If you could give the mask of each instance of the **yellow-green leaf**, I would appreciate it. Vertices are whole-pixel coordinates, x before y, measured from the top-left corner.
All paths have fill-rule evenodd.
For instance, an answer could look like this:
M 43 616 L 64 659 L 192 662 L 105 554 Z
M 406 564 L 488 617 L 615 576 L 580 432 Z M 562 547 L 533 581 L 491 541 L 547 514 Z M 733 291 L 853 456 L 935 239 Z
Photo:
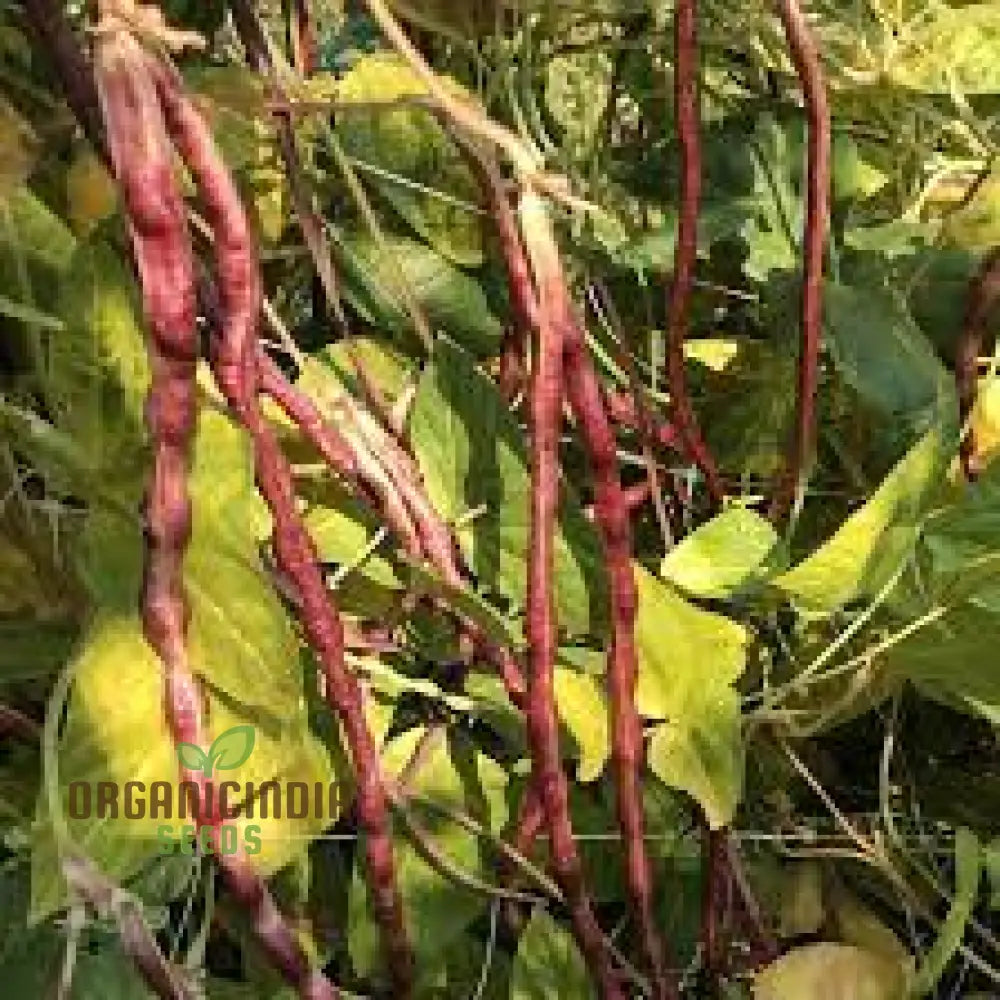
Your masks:
M 733 688 L 721 687 L 689 702 L 684 718 L 662 724 L 654 729 L 649 742 L 648 763 L 650 770 L 666 784 L 688 793 L 700 805 L 711 828 L 720 829 L 732 821 L 742 793 L 743 761 L 739 696 Z
M 907 987 L 905 969 L 882 956 L 853 946 L 835 943 L 816 943 L 793 950 L 759 973 L 753 983 L 754 1000 L 875 1000 L 903 1000 Z
M 706 690 L 717 692 L 733 684 L 742 673 L 745 665 L 747 634 L 743 626 L 721 615 L 704 610 L 689 602 L 670 585 L 659 580 L 638 564 L 633 563 L 639 599 L 636 626 L 636 638 L 640 662 L 636 703 L 642 716 L 653 719 L 683 720 L 690 706 L 699 703 Z
M 586 965 L 571 933 L 542 908 L 536 908 L 527 927 L 520 937 L 512 971 L 510 990 L 510 1000 L 593 1000 L 596 996 Z
M 683 590 L 698 597 L 723 598 L 730 596 L 751 580 L 778 540 L 777 533 L 771 524 L 754 511 L 743 507 L 731 507 L 704 524 L 683 539 L 667 554 L 661 565 L 661 575 Z
M 603 770 L 610 753 L 607 704 L 605 694 L 597 678 L 580 673 L 570 668 L 557 667 L 555 674 L 555 691 L 558 713 L 575 741 L 579 755 L 577 779 L 584 784 L 597 779 Z
M 935 428 L 926 433 L 896 466 L 864 507 L 853 514 L 824 545 L 802 562 L 774 580 L 774 584 L 804 610 L 822 612 L 834 610 L 861 596 L 877 593 L 897 570 L 916 540 L 918 522 L 927 493 L 941 468 L 945 452 L 942 430 Z

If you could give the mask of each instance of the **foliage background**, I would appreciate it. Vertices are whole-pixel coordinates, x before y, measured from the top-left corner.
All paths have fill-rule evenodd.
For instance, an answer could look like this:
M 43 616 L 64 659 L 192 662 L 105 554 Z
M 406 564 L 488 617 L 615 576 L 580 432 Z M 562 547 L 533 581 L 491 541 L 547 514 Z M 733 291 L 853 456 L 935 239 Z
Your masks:
M 647 725 L 646 809 L 665 925 L 692 995 L 747 995 L 749 972 L 735 939 L 720 983 L 700 979 L 700 821 L 730 829 L 744 876 L 786 956 L 756 979 L 757 996 L 823 996 L 812 983 L 857 977 L 856 997 L 994 995 L 1000 978 L 989 880 L 997 855 L 998 590 L 1000 392 L 987 372 L 974 418 L 984 475 L 966 487 L 954 463 L 959 428 L 952 372 L 970 278 L 1000 232 L 1000 180 L 995 173 L 1000 11 L 994 3 L 812 3 L 834 114 L 834 168 L 817 462 L 793 526 L 779 534 L 757 511 L 779 467 L 793 417 L 805 136 L 797 81 L 769 5 L 701 5 L 704 199 L 687 374 L 708 441 L 724 472 L 730 500 L 713 516 L 697 475 L 666 448 L 655 457 L 677 497 L 667 540 L 650 502 L 635 512 L 640 711 Z M 147 456 L 142 408 L 148 382 L 142 315 L 114 190 L 26 34 L 19 4 L 0 14 L 0 480 L 0 828 L 3 834 L 1 981 L 17 997 L 58 982 L 73 940 L 71 996 L 145 995 L 106 923 L 78 922 L 59 864 L 50 808 L 70 780 L 170 780 L 175 758 L 161 717 L 158 672 L 136 614 L 142 546 L 138 508 Z M 222 4 L 165 3 L 168 19 L 209 34 L 209 52 L 181 63 L 252 209 L 271 300 L 301 351 L 297 383 L 319 399 L 362 392 L 348 360 L 351 345 L 389 401 L 412 390 L 405 435 L 432 503 L 453 526 L 473 584 L 447 597 L 495 633 L 522 644 L 528 489 L 524 413 L 498 392 L 495 372 L 509 309 L 500 259 L 463 157 L 430 113 L 408 101 L 423 87 L 387 48 L 360 5 L 315 2 L 319 71 L 286 79 L 309 185 L 322 212 L 349 322 L 346 339 L 331 318 L 294 216 L 262 79 L 246 67 Z M 596 210 L 560 218 L 562 246 L 588 320 L 588 341 L 608 388 L 629 393 L 637 377 L 648 405 L 665 420 L 664 313 L 676 225 L 677 151 L 670 103 L 672 6 L 655 2 L 523 3 L 514 9 L 439 1 L 398 6 L 432 63 L 530 141 Z M 422 599 L 444 585 L 408 563 L 375 520 L 274 415 L 296 460 L 310 527 L 347 615 L 388 627 L 392 651 L 353 653 L 388 770 L 400 769 L 428 727 L 437 735 L 412 795 L 424 831 L 460 870 L 489 883 L 527 773 L 523 725 L 488 666 L 465 658 L 452 622 Z M 213 732 L 250 721 L 258 747 L 237 780 L 347 778 L 337 733 L 318 705 L 310 659 L 271 575 L 268 517 L 254 487 L 249 451 L 206 380 L 193 479 L 196 519 L 187 565 L 195 662 L 210 691 Z M 572 774 L 574 820 L 603 920 L 632 949 L 617 858 L 604 691 L 605 591 L 582 452 L 568 433 L 557 580 L 562 639 L 556 689 Z M 590 988 L 559 907 L 536 908 L 519 938 L 497 930 L 498 903 L 432 863 L 400 821 L 400 875 L 426 996 L 587 996 Z M 156 857 L 152 825 L 115 821 L 73 825 L 72 837 L 138 900 L 172 954 L 202 972 L 207 996 L 283 996 L 204 862 Z M 315 951 L 345 986 L 369 996 L 382 984 L 348 813 L 333 828 L 278 820 L 265 832 L 263 865 Z M 647 461 L 639 434 L 622 429 L 619 456 L 629 482 L 642 481 Z M 259 5 L 280 50 L 288 38 L 281 4 Z M 432 358 L 413 329 L 414 303 L 436 336 Z M 482 835 L 460 828 L 441 807 L 472 817 Z

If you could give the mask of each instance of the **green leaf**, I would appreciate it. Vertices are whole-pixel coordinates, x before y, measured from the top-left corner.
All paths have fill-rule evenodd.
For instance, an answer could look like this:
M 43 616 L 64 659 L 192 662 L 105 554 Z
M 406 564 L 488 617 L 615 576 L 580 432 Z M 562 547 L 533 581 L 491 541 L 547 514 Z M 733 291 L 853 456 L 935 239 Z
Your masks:
M 903 301 L 887 289 L 872 287 L 852 287 L 828 283 L 824 292 L 831 357 L 843 377 L 866 402 L 895 420 L 902 420 L 922 431 L 938 413 L 949 415 L 955 412 L 954 380 L 948 374 L 929 341 L 917 325 Z
M 754 194 L 748 200 L 752 215 L 742 228 L 742 235 L 748 251 L 743 271 L 752 279 L 764 282 L 774 270 L 794 271 L 799 267 L 798 250 L 802 228 L 802 209 L 793 174 L 794 153 L 789 150 L 790 138 L 784 126 L 771 115 L 765 114 L 758 119 L 754 135 L 748 147 L 753 162 Z
M 78 634 L 78 628 L 73 622 L 26 619 L 0 620 L 0 683 L 45 677 L 55 671 L 67 661 Z M 17 582 L 23 586 L 25 578 L 21 577 Z M 4 590 L 0 586 L 0 596 Z
M 380 587 L 398 590 L 402 586 L 391 563 L 376 552 L 365 554 L 378 529 L 378 519 L 351 496 L 337 497 L 335 505 L 322 503 L 312 508 L 306 516 L 306 525 L 322 561 L 337 564 L 344 567 L 355 567 L 347 578 L 357 575 Z
M 344 279 L 344 297 L 372 324 L 400 335 L 412 328 L 403 289 L 407 287 L 433 329 L 445 331 L 458 342 L 478 355 L 496 354 L 502 334 L 502 324 L 491 310 L 484 291 L 476 281 L 426 245 L 401 236 L 386 234 L 380 240 L 366 232 L 348 232 L 336 246 Z
M 990 886 L 990 905 L 993 910 L 1000 909 L 1000 840 L 995 840 L 983 847 L 983 862 Z
M 27 324 L 55 331 L 61 331 L 64 327 L 63 321 L 59 318 L 43 312 L 29 304 L 15 301 L 4 295 L 0 295 L 0 314 L 20 321 Z
M 932 992 L 961 944 L 967 924 L 972 917 L 982 870 L 982 856 L 979 843 L 974 833 L 966 828 L 960 827 L 956 832 L 955 853 L 956 875 L 956 888 L 948 914 L 940 928 L 934 944 L 919 967 L 911 991 L 911 996 L 920 997 Z
M 548 61 L 545 82 L 545 99 L 550 113 L 562 132 L 562 141 L 565 152 L 577 162 L 586 162 L 596 151 L 596 146 L 602 139 L 607 105 L 612 93 L 613 60 L 608 53 L 598 48 L 588 48 L 557 56 Z
M 648 747 L 649 769 L 667 785 L 686 792 L 700 804 L 711 829 L 721 829 L 732 821 L 742 794 L 744 762 L 739 694 L 731 688 L 720 688 L 688 703 L 685 716 L 677 721 L 662 724 L 653 730 Z
M 739 338 L 727 345 L 738 349 L 726 365 L 705 374 L 705 397 L 698 409 L 712 415 L 705 428 L 708 444 L 721 466 L 752 475 L 771 477 L 782 467 L 791 423 L 794 417 L 795 353 L 767 342 Z
M 511 975 L 510 1000 L 590 1000 L 597 995 L 592 984 L 583 958 L 572 935 L 544 909 L 536 908 L 525 930 L 520 937 Z
M 723 616 L 703 610 L 688 601 L 668 584 L 661 582 L 638 564 L 632 563 L 638 594 L 638 608 L 635 631 L 639 658 L 639 675 L 637 689 L 637 706 L 643 716 L 650 719 L 686 720 L 691 705 L 697 705 L 707 690 L 715 693 L 730 687 L 741 675 L 745 666 L 747 634 L 742 626 Z
M 844 201 L 867 199 L 886 186 L 889 180 L 889 175 L 864 158 L 861 147 L 848 134 L 839 131 L 833 136 L 832 151 L 833 185 L 834 198 Z
M 215 770 L 234 770 L 247 761 L 254 749 L 256 734 L 254 727 L 250 725 L 243 725 L 234 727 L 224 732 L 214 740 L 208 755 L 209 761 Z
M 727 598 L 755 578 L 757 572 L 778 540 L 777 533 L 771 524 L 755 512 L 747 508 L 735 506 L 717 515 L 681 540 L 666 556 L 661 565 L 660 574 L 681 589 L 697 597 L 710 598 Z
M 98 475 L 114 476 L 119 493 L 139 491 L 138 479 L 146 463 L 138 459 L 145 445 L 144 408 L 150 377 L 144 334 L 144 320 L 133 279 L 119 254 L 103 243 L 81 243 L 74 254 L 59 299 L 59 312 L 66 330 L 52 340 L 46 353 L 43 383 L 47 407 L 54 425 L 72 436 L 75 443 L 86 452 Z
M 492 382 L 480 372 L 467 352 L 442 340 L 420 378 L 410 420 L 411 440 L 429 498 L 437 510 L 452 523 L 476 510 L 476 515 L 457 530 L 461 551 L 484 591 L 499 593 L 522 608 L 526 598 L 526 563 L 528 546 L 530 482 L 523 434 Z M 567 488 L 564 492 L 556 549 L 555 577 L 560 626 L 573 635 L 592 632 L 603 626 L 605 585 L 598 541 L 593 528 L 582 516 L 577 498 Z
M 197 745 L 183 742 L 176 744 L 176 750 L 179 762 L 184 767 L 193 771 L 203 771 L 210 763 L 208 755 Z
M 0 97 L 0 199 L 26 183 L 35 164 L 39 149 L 39 139 L 33 127 L 15 108 L 5 97 Z
M 874 595 L 887 583 L 910 553 L 916 540 L 921 517 L 931 490 L 936 483 L 947 453 L 942 430 L 935 428 L 927 432 L 895 467 L 864 507 L 852 514 L 830 539 L 809 557 L 775 579 L 773 583 L 804 610 L 823 613 L 835 610 L 861 597 Z
M 76 241 L 71 231 L 57 215 L 25 185 L 17 185 L 0 199 L 0 254 L 10 252 L 20 257 L 40 262 L 58 272 L 66 271 L 70 267 Z M 37 299 L 43 299 L 42 289 L 38 289 Z
M 356 160 L 359 171 L 434 250 L 459 267 L 476 268 L 483 264 L 483 229 L 477 209 L 479 194 L 463 155 L 431 111 L 415 105 L 391 104 L 395 99 L 426 96 L 426 86 L 399 55 L 384 52 L 365 56 L 339 81 L 337 94 L 342 106 L 336 124 L 345 151 Z
M 826 1000 L 904 1000 L 907 985 L 905 971 L 899 964 L 878 955 L 853 946 L 823 942 L 796 948 L 759 973 L 754 980 L 753 993 L 755 1000 L 803 1000 L 808 997 Z
M 958 583 L 964 592 L 970 592 L 971 599 L 975 604 L 977 585 L 1000 573 L 1000 462 L 992 462 L 974 484 L 966 485 L 957 501 L 936 511 L 925 527 L 922 537 L 922 547 L 926 550 L 937 591 L 951 590 Z
M 597 779 L 605 767 L 610 754 L 610 744 L 608 722 L 608 710 L 605 695 L 597 679 L 570 669 L 557 667 L 555 674 L 555 694 L 558 713 L 575 741 L 579 755 L 577 778 L 581 783 L 588 783 Z

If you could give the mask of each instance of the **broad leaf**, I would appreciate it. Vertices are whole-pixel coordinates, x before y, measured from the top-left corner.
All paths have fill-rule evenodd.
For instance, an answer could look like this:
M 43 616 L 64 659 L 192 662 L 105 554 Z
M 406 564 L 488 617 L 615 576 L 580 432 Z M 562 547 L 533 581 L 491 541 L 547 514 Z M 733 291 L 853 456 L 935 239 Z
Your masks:
M 668 720 L 654 729 L 649 748 L 649 768 L 668 785 L 687 792 L 699 802 L 713 827 L 724 825 L 730 820 L 741 795 L 743 763 L 739 696 L 732 686 L 744 670 L 747 635 L 743 628 L 727 618 L 695 607 L 668 585 L 634 565 L 640 603 L 635 631 L 639 655 L 637 706 L 644 717 Z
M 356 160 L 359 171 L 435 251 L 461 267 L 476 268 L 483 263 L 482 220 L 477 210 L 480 196 L 462 153 L 429 109 L 401 103 L 401 99 L 426 97 L 426 86 L 399 56 L 383 52 L 363 57 L 338 83 L 337 94 L 343 110 L 338 116 L 337 129 L 346 152 Z
M 687 719 L 689 706 L 697 703 L 707 690 L 716 693 L 733 685 L 743 672 L 746 654 L 747 634 L 744 628 L 726 617 L 701 609 L 687 600 L 668 584 L 661 582 L 637 564 L 633 564 L 639 600 L 635 632 L 640 663 L 636 702 L 641 714 L 650 719 L 665 719 L 682 722 Z
M 70 839 L 115 879 L 125 878 L 158 853 L 157 832 L 164 819 L 151 817 L 148 810 L 128 819 L 122 810 L 100 816 L 94 799 L 88 818 L 69 818 L 67 790 L 73 781 L 89 784 L 95 797 L 98 782 L 114 782 L 120 791 L 130 782 L 143 782 L 140 799 L 156 780 L 173 785 L 173 802 L 178 802 L 179 760 L 164 721 L 161 665 L 141 634 L 138 616 L 106 613 L 95 618 L 73 665 L 73 690 L 58 753 L 58 794 Z M 258 721 L 241 704 L 210 699 L 211 726 L 218 733 L 251 720 L 257 729 L 257 746 L 246 764 L 225 776 L 244 787 L 273 779 L 328 784 L 333 778 L 326 755 L 309 733 L 300 700 L 280 705 L 280 719 Z M 304 849 L 308 836 L 317 834 L 331 819 L 309 811 L 306 819 L 284 819 L 241 816 L 233 821 L 241 840 L 248 827 L 258 826 L 262 848 L 255 861 L 268 873 L 281 868 Z M 37 921 L 62 905 L 65 898 L 47 798 L 43 792 L 32 855 L 32 915 Z M 172 837 L 179 838 L 185 822 L 174 815 Z
M 577 778 L 582 784 L 596 780 L 602 772 L 610 754 L 608 712 L 605 694 L 597 679 L 568 668 L 557 667 L 555 675 L 555 695 L 559 715 L 575 741 L 579 756 Z
M 519 940 L 511 977 L 510 1000 L 563 1000 L 571 997 L 575 1000 L 591 1000 L 596 994 L 584 962 L 572 934 L 553 919 L 545 909 L 537 908 Z
M 648 746 L 648 766 L 666 785 L 686 792 L 700 804 L 711 829 L 720 829 L 732 821 L 742 794 L 744 760 L 741 730 L 740 700 L 737 692 L 731 688 L 720 688 L 688 703 L 685 716 L 677 721 L 664 723 L 653 730 Z
M 888 582 L 912 550 L 928 495 L 942 469 L 946 450 L 941 429 L 929 430 L 896 466 L 864 507 L 852 514 L 830 539 L 809 557 L 774 580 L 774 584 L 802 608 L 814 612 L 830 612 L 864 596 L 873 596 Z
M 900 965 L 874 953 L 849 945 L 830 943 L 818 943 L 796 948 L 759 973 L 754 980 L 753 993 L 755 1000 L 802 1000 L 807 997 L 821 1000 L 905 1000 L 907 986 L 905 971 Z
M 917 431 L 923 431 L 938 414 L 951 415 L 955 408 L 953 381 L 903 302 L 887 289 L 826 284 L 824 295 L 831 355 L 838 370 L 866 403 L 878 408 L 890 419 L 903 421 Z
M 498 833 L 507 820 L 502 791 L 507 778 L 500 766 L 480 755 L 472 762 L 474 788 L 461 762 L 460 748 L 438 737 L 412 780 L 410 806 L 421 827 L 420 834 L 455 867 L 482 881 L 495 878 L 489 867 L 483 865 L 478 840 L 427 803 L 472 814 Z M 484 896 L 443 873 L 423 852 L 418 842 L 407 835 L 405 819 L 396 823 L 395 854 L 397 877 L 418 969 L 428 981 L 440 974 L 439 957 L 484 909 Z M 348 926 L 349 953 L 356 971 L 363 975 L 381 976 L 378 932 L 372 920 L 360 858 L 350 888 Z M 425 734 L 425 729 L 412 729 L 388 743 L 383 753 L 383 766 L 388 774 L 399 774 Z
M 746 508 L 735 506 L 716 516 L 682 539 L 665 557 L 660 568 L 661 575 L 681 589 L 697 597 L 710 598 L 726 598 L 750 583 L 778 540 L 777 533 L 771 524 L 755 512 Z
M 529 534 L 530 481 L 523 434 L 503 402 L 494 384 L 476 368 L 469 354 L 445 342 L 440 342 L 418 385 L 410 423 L 414 451 L 431 501 L 441 514 L 452 522 L 476 511 L 475 517 L 458 529 L 458 539 L 464 555 L 484 590 L 495 591 L 522 607 L 526 597 L 526 564 Z M 573 635 L 595 630 L 603 615 L 604 583 L 595 531 L 581 515 L 575 496 L 565 490 L 556 549 L 555 587 L 561 626 Z
M 371 324 L 399 335 L 412 329 L 412 321 L 407 308 L 405 293 L 407 289 L 434 330 L 442 330 L 478 355 L 494 354 L 499 346 L 502 332 L 501 322 L 493 312 L 482 288 L 475 280 L 428 246 L 405 237 L 387 234 L 380 240 L 366 232 L 351 231 L 344 234 L 337 247 L 344 279 L 344 296 Z

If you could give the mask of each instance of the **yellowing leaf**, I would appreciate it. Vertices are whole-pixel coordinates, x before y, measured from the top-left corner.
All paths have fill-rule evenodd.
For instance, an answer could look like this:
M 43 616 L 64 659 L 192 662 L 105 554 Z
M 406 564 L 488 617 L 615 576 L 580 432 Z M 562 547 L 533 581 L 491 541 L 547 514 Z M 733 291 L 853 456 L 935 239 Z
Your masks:
M 942 432 L 936 428 L 927 432 L 891 472 L 865 506 L 853 514 L 824 545 L 802 562 L 772 581 L 803 609 L 820 612 L 836 609 L 864 594 L 872 595 L 888 582 L 915 541 L 918 521 L 926 495 L 941 465 L 943 452 Z
M 715 372 L 723 371 L 739 352 L 739 345 L 737 341 L 731 339 L 713 338 L 688 339 L 684 345 L 684 358 L 697 361 Z
M 73 668 L 73 686 L 68 715 L 58 752 L 60 798 L 68 814 L 67 790 L 73 781 L 87 784 L 95 797 L 98 782 L 114 782 L 122 806 L 116 815 L 99 816 L 94 805 L 88 818 L 67 818 L 69 836 L 74 843 L 115 878 L 126 878 L 158 853 L 157 832 L 166 819 L 150 816 L 148 809 L 131 819 L 124 814 L 124 790 L 128 782 L 142 782 L 144 795 L 154 781 L 173 785 L 173 801 L 178 802 L 179 760 L 164 720 L 162 669 L 157 657 L 144 639 L 137 613 L 101 612 L 84 638 Z M 267 780 L 304 781 L 311 790 L 317 781 L 325 786 L 334 779 L 326 753 L 309 733 L 302 703 L 284 704 L 281 715 L 260 726 L 243 710 L 213 696 L 210 700 L 211 738 L 237 726 L 255 725 L 255 745 L 249 759 L 224 775 L 226 780 L 259 785 Z M 309 836 L 320 832 L 334 816 L 316 815 L 311 808 L 303 820 L 240 816 L 234 824 L 241 834 L 249 825 L 260 827 L 261 851 L 256 860 L 266 874 L 278 870 L 305 849 Z M 65 891 L 48 828 L 47 800 L 43 794 L 37 848 L 33 854 L 32 914 L 39 919 L 61 905 Z M 175 813 L 172 821 L 174 839 L 189 820 L 181 820 Z
M 747 638 L 746 629 L 725 617 L 700 609 L 637 564 L 633 564 L 639 599 L 636 633 L 639 661 L 637 705 L 643 717 L 668 720 L 653 731 L 649 746 L 649 767 L 664 783 L 687 792 L 699 802 L 713 828 L 727 824 L 733 815 L 741 794 L 743 765 L 740 698 L 732 686 L 744 670 Z
M 832 943 L 817 943 L 795 949 L 759 973 L 753 983 L 754 1000 L 868 1000 L 904 1000 L 907 988 L 906 973 L 900 965 L 874 953 L 848 945 Z
M 668 584 L 661 582 L 638 564 L 633 563 L 639 599 L 636 626 L 636 635 L 640 664 L 637 692 L 637 703 L 640 713 L 647 718 L 683 720 L 690 705 L 697 704 L 707 689 L 716 692 L 733 684 L 744 671 L 747 640 L 746 629 L 726 617 L 702 609 L 689 602 Z
M 608 720 L 608 711 L 605 695 L 597 679 L 569 668 L 557 667 L 555 675 L 555 693 L 559 715 L 576 742 L 580 754 L 576 779 L 584 783 L 595 780 L 602 772 L 610 754 Z
M 1000 87 L 1000 76 L 996 68 L 996 55 L 1000 39 L 1000 10 L 993 2 L 955 6 L 942 5 L 929 8 L 927 13 L 915 18 L 902 34 L 903 44 L 899 45 L 888 59 L 887 76 L 894 84 L 926 93 L 937 94 L 960 93 L 966 95 L 993 93 Z
M 733 688 L 724 687 L 707 691 L 696 701 L 689 702 L 686 716 L 678 721 L 664 723 L 653 730 L 648 749 L 649 769 L 666 784 L 686 792 L 700 804 L 711 829 L 720 829 L 732 821 L 742 793 L 743 755 L 739 696 Z
M 970 432 L 974 446 L 973 458 L 978 468 L 984 468 L 1000 451 L 1000 377 L 980 379 L 978 394 L 970 418 Z
M 661 575 L 683 590 L 696 596 L 708 598 L 725 598 L 753 579 L 754 575 L 778 540 L 777 533 L 771 524 L 754 511 L 741 507 L 731 507 L 704 524 L 683 539 L 667 554 L 661 565 Z

